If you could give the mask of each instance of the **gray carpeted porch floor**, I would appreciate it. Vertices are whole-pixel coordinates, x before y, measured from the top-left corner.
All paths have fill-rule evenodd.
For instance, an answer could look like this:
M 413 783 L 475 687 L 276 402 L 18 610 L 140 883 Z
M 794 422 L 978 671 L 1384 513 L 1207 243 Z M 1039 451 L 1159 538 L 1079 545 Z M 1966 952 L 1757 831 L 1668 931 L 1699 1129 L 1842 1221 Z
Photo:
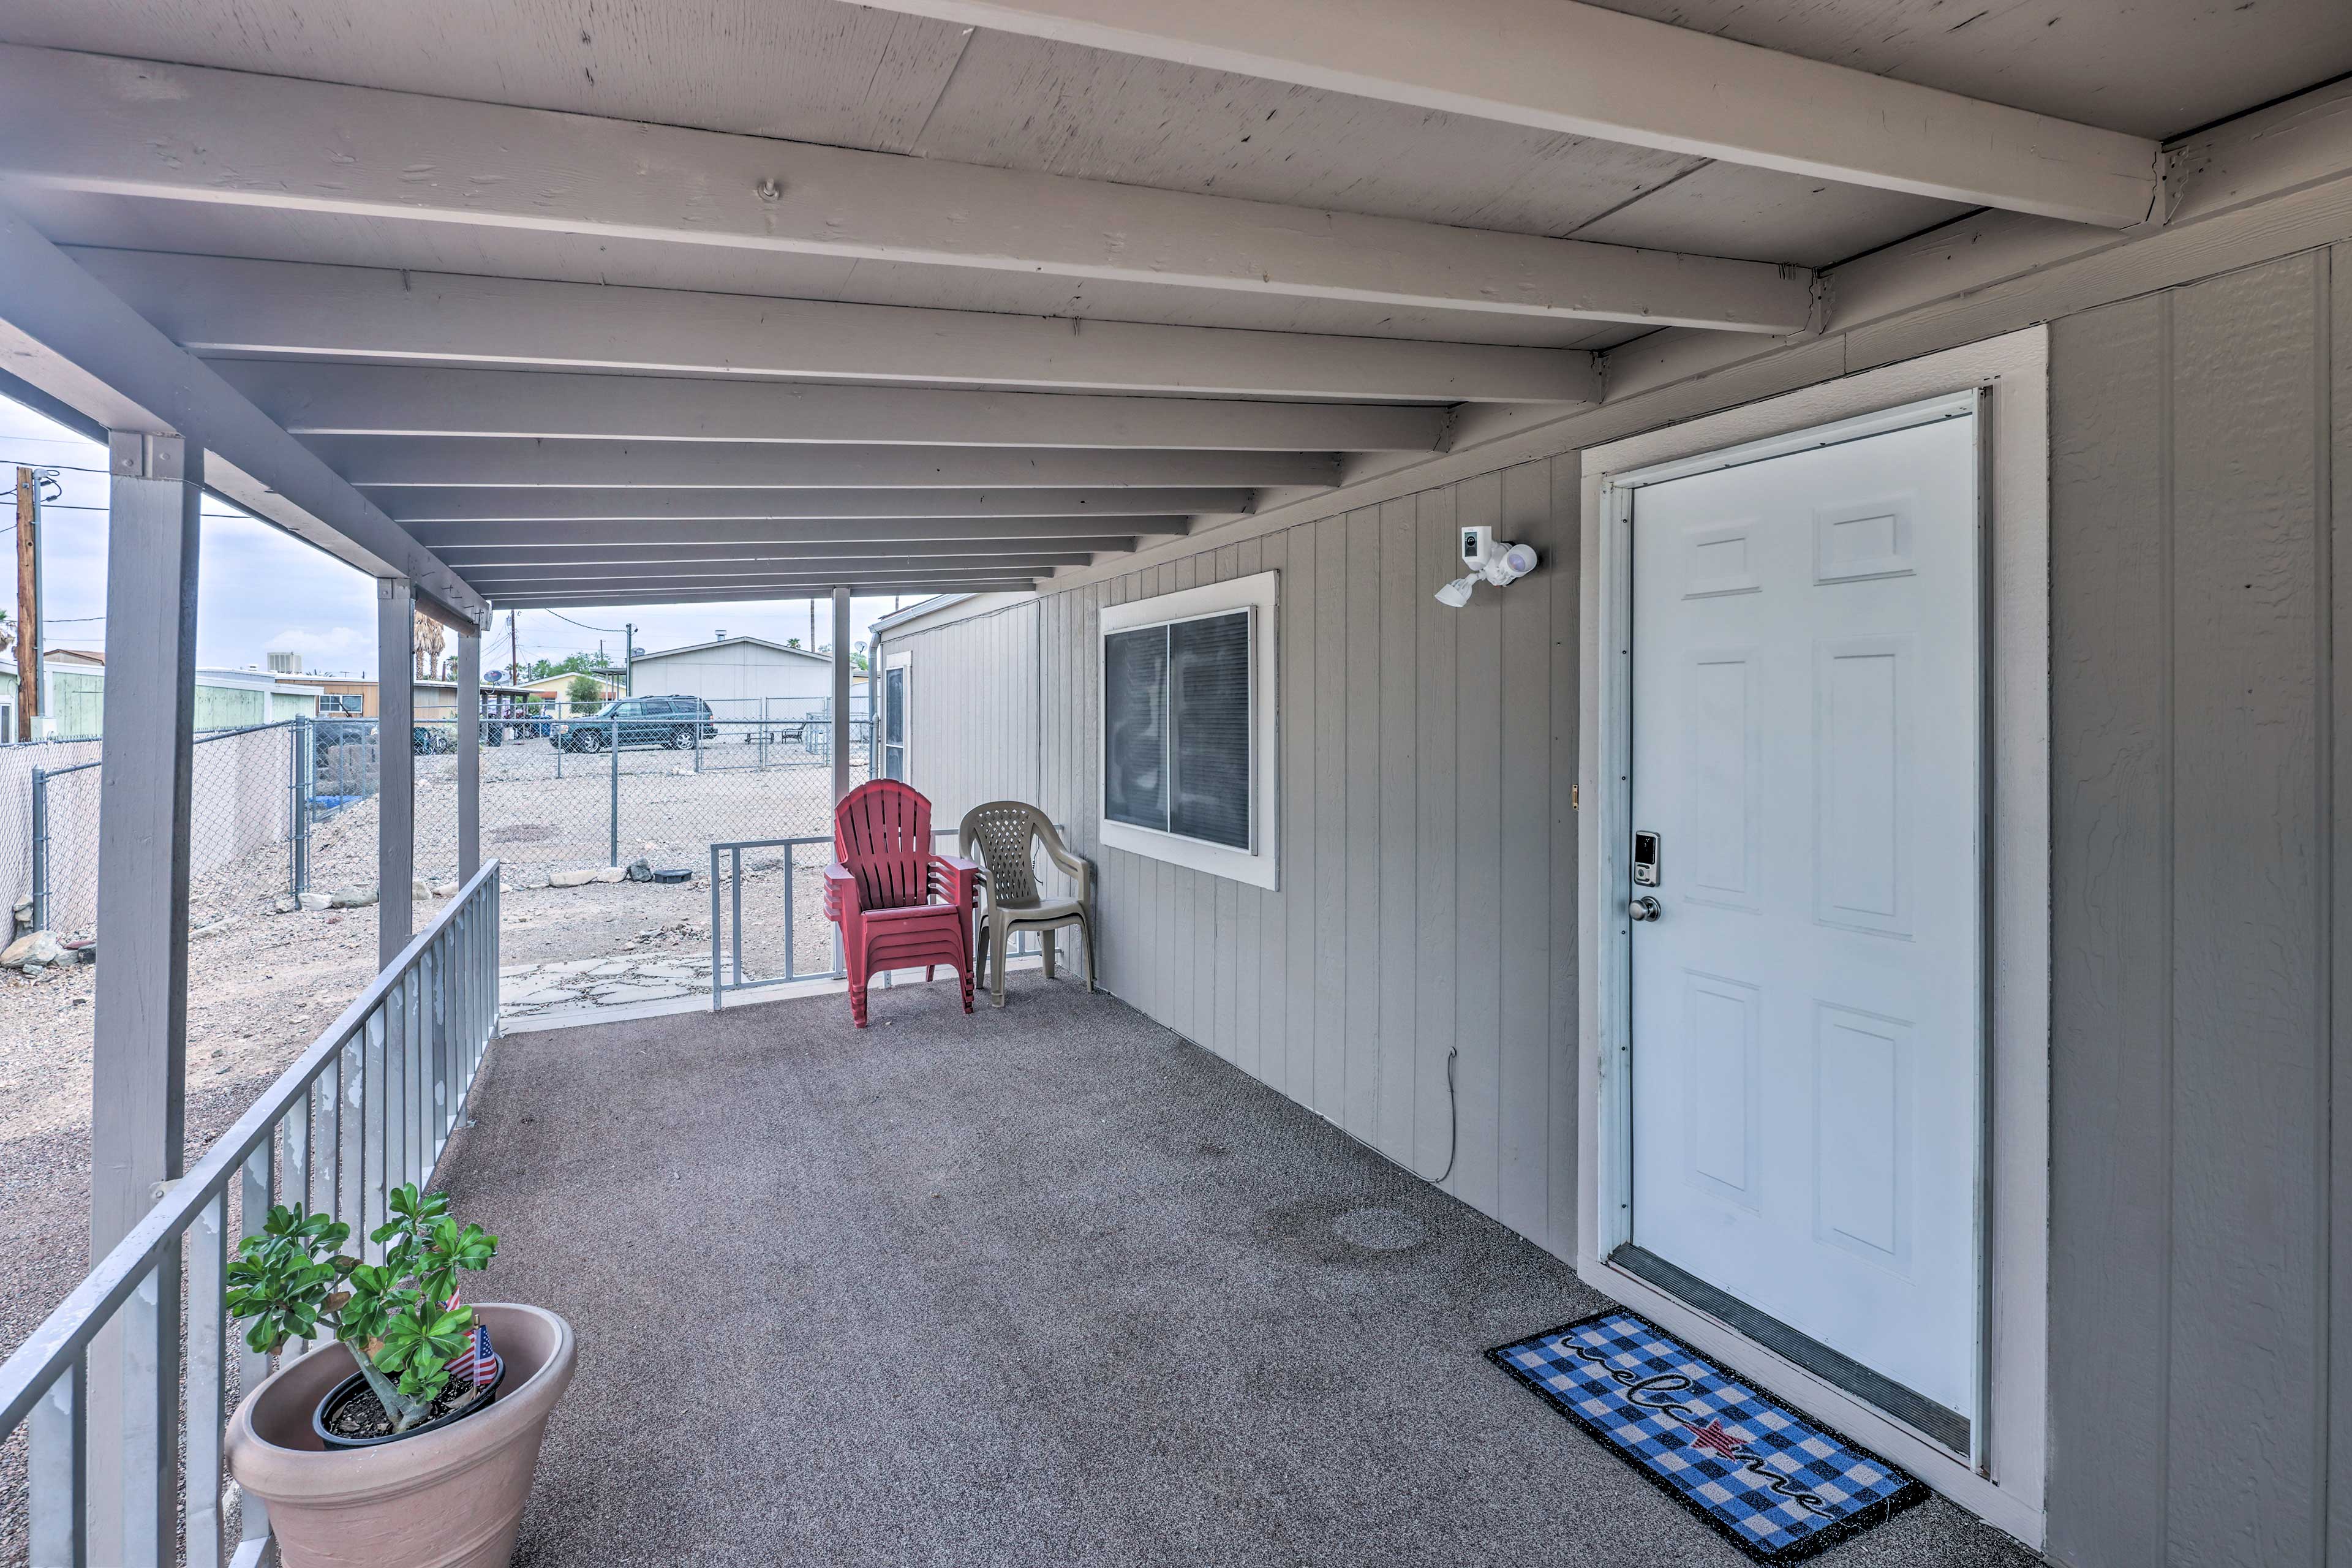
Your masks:
M 1567 1266 L 1360 1147 L 1317 1117 L 1109 998 L 1017 973 L 1009 1007 L 963 1017 L 946 985 L 874 990 L 872 1028 L 856 1032 L 840 996 L 517 1036 L 499 1043 L 452 1168 L 457 1208 L 502 1237 L 483 1297 L 536 1301 L 567 1314 L 582 1337 L 580 1375 L 554 1420 L 516 1563 L 526 1565 L 887 1564 L 1739 1564 L 1745 1559 L 1482 1359 L 1481 1350 L 1597 1307 Z M 1830 1567 L 2028 1564 L 2032 1556 L 1938 1499 L 1818 1559 Z

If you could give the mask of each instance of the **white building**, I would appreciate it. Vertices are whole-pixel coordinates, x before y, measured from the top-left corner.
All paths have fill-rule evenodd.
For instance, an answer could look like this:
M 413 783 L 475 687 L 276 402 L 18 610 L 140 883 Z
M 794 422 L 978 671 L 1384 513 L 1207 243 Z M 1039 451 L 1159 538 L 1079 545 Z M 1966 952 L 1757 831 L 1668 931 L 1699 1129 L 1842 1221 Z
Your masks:
M 711 641 L 635 656 L 630 685 L 633 696 L 688 695 L 702 697 L 719 718 L 794 717 L 822 710 L 830 699 L 832 674 L 829 656 L 753 637 L 721 635 Z

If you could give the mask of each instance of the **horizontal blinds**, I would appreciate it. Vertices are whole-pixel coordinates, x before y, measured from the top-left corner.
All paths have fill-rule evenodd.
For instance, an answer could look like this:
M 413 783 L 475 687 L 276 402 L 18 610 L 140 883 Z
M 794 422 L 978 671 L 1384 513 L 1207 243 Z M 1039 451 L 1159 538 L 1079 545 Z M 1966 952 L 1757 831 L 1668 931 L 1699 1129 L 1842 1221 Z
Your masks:
M 1247 610 L 1179 623 L 1168 627 L 1168 683 L 1171 733 L 1168 828 L 1178 835 L 1244 849 L 1250 847 L 1250 615 Z
M 1169 626 L 1161 626 L 1107 634 L 1104 638 L 1105 814 L 1110 820 L 1163 831 L 1169 828 L 1167 674 L 1169 660 Z

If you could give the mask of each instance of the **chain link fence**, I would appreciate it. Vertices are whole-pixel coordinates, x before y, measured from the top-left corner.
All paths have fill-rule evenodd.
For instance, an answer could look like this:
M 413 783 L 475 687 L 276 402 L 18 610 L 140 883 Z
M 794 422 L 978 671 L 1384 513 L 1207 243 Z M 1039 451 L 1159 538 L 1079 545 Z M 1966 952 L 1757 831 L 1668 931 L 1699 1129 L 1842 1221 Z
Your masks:
M 642 721 L 531 716 L 485 720 L 480 754 L 482 853 L 506 862 L 510 880 L 646 860 L 662 868 L 702 869 L 710 842 L 829 834 L 833 798 L 832 722 L 819 709 L 796 712 Z M 196 736 L 192 749 L 191 896 L 196 910 L 275 894 L 373 886 L 382 760 L 378 721 L 360 719 L 296 720 Z M 31 925 L 75 940 L 95 933 L 100 764 L 94 742 L 68 747 L 10 748 L 0 834 L 7 885 L 29 893 Z M 457 877 L 457 763 L 455 721 L 429 720 L 415 724 L 409 740 L 415 773 L 415 870 L 430 882 Z M 848 724 L 852 784 L 871 776 L 873 720 L 860 715 Z
M 480 787 L 482 854 L 503 861 L 510 883 L 563 871 L 627 865 L 642 858 L 657 868 L 702 868 L 711 841 L 829 831 L 833 800 L 832 724 L 820 717 L 631 721 L 530 717 L 483 721 Z M 376 721 L 317 721 L 299 791 L 304 803 L 289 862 L 296 891 L 372 885 L 375 875 L 380 752 Z M 415 864 L 418 877 L 441 884 L 457 876 L 457 750 L 455 721 L 428 720 L 414 725 L 410 741 L 415 775 Z M 850 724 L 852 784 L 870 775 L 871 721 L 860 717 Z
M 297 888 L 293 850 L 299 817 L 295 793 L 301 720 L 200 734 L 192 744 L 191 813 L 191 900 L 194 910 Z M 25 835 L 32 925 L 76 941 L 96 933 L 100 763 L 94 756 L 57 767 L 32 767 L 27 781 Z

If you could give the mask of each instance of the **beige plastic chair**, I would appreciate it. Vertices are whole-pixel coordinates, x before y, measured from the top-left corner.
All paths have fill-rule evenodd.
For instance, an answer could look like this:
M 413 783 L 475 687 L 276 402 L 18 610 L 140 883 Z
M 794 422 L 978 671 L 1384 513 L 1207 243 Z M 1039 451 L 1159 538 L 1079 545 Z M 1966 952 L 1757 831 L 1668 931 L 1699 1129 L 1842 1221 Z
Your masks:
M 1017 801 L 995 801 L 974 807 L 961 821 L 959 856 L 982 865 L 984 893 L 977 950 L 978 979 L 989 985 L 993 1006 L 1004 1006 L 1005 965 L 1003 958 L 1016 932 L 1034 930 L 1043 934 L 1044 972 L 1049 980 L 1055 975 L 1055 930 L 1076 923 L 1083 943 L 1087 988 L 1093 993 L 1097 973 L 1092 916 L 1090 864 L 1066 849 L 1051 820 L 1037 807 Z M 1074 897 L 1048 900 L 1040 895 L 1034 867 L 1033 844 L 1042 843 L 1048 859 L 1076 882 Z

